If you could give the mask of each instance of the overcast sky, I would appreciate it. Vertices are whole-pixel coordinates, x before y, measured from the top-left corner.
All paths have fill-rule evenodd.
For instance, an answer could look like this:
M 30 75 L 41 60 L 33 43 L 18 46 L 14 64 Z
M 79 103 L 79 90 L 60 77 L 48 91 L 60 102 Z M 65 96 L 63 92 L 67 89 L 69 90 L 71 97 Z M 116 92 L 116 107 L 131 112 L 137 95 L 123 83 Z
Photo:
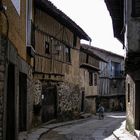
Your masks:
M 91 45 L 96 47 L 100 48 L 116 53 L 124 56 L 125 52 L 124 51 L 121 43 L 115 38 L 114 38 L 112 26 L 112 21 L 108 11 L 104 2 L 104 0 L 50 0 L 54 5 L 68 16 L 74 21 L 90 36 L 92 40 Z M 89 42 L 85 42 L 83 43 L 87 43 Z

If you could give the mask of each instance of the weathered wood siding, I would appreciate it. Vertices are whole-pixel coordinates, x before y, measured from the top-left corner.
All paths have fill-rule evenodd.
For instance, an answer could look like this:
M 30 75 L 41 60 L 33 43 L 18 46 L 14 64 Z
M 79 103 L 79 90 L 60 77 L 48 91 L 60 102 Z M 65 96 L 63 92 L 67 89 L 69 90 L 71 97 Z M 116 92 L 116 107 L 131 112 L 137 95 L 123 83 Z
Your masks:
M 99 60 L 98 60 L 92 56 L 84 52 L 80 52 L 80 64 L 85 63 L 87 63 L 93 66 L 99 68 Z M 87 62 L 87 61 L 88 61 L 89 62 Z
M 98 93 L 98 83 L 99 85 L 98 80 L 99 77 L 98 76 L 98 71 L 91 69 L 84 68 L 80 68 L 80 82 L 82 87 L 84 87 L 85 91 L 85 96 L 96 96 Z M 83 64 L 89 64 L 89 65 L 94 67 L 99 68 L 99 60 L 97 60 L 94 56 L 94 55 L 92 56 L 85 52 L 81 51 L 80 52 L 80 65 Z M 90 85 L 89 84 L 89 71 L 92 71 L 93 73 L 93 84 L 92 86 Z M 97 86 L 95 83 L 94 77 L 96 73 L 97 75 Z
M 123 71 L 124 71 L 124 62 L 123 57 L 120 56 L 110 52 L 98 49 L 95 48 L 94 51 L 96 53 L 102 58 L 107 61 L 105 62 L 100 61 L 100 66 L 99 64 L 100 69 L 100 73 L 99 78 L 100 76 L 99 80 L 100 82 L 99 91 L 100 95 L 106 96 L 119 95 L 124 95 L 124 79 L 123 75 L 120 75 L 119 78 L 115 76 L 114 78 L 112 68 L 112 62 L 114 62 L 120 64 L 120 72 Z M 115 83 L 115 87 L 113 81 L 116 80 Z
M 44 73 L 50 73 L 63 74 L 66 81 L 71 82 L 75 81 L 76 84 L 79 84 L 79 56 L 80 40 L 78 37 L 76 41 L 76 47 L 74 44 L 74 33 L 73 33 L 68 29 L 62 25 L 53 18 L 48 15 L 42 11 L 36 8 L 35 13 L 35 49 L 37 53 L 35 57 L 35 72 Z M 45 42 L 47 42 L 49 46 L 49 53 L 45 53 Z M 59 51 L 58 53 L 58 49 L 60 49 Z
M 55 19 L 51 17 L 42 11 L 38 9 L 36 9 L 35 14 L 35 26 L 37 26 L 40 30 L 45 32 L 46 33 L 47 33 L 52 36 L 58 39 L 59 40 L 66 42 L 68 45 L 73 46 L 73 34 L 74 33 L 70 32 L 70 30 L 66 28 L 55 20 Z
M 99 95 L 110 95 L 110 82 L 108 78 L 101 78 L 100 76 L 99 89 Z

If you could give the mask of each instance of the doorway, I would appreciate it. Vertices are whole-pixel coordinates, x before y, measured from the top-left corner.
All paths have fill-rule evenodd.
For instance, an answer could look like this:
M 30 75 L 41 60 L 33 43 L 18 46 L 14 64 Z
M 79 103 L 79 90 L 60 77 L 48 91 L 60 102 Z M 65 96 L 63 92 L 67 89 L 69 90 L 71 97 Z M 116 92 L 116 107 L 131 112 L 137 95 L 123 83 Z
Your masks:
M 85 95 L 84 91 L 82 91 L 82 95 L 81 102 L 81 112 L 84 112 L 84 101 Z
M 48 121 L 56 118 L 57 116 L 57 95 L 56 88 L 55 86 L 51 87 L 49 87 L 43 86 L 42 89 L 42 98 L 43 96 L 42 103 L 42 109 L 41 113 L 42 112 L 41 116 L 42 118 L 42 122 L 44 123 Z
M 24 131 L 26 131 L 27 121 L 26 122 L 27 118 L 27 75 L 23 73 L 20 72 L 19 75 L 19 132 Z
M 15 137 L 15 127 L 16 129 L 15 125 L 16 127 L 15 123 L 16 125 L 15 120 L 15 66 L 13 64 L 9 64 L 8 67 L 8 71 L 7 86 L 7 102 L 6 106 L 7 110 L 6 108 L 7 113 L 6 111 L 7 116 L 6 121 L 6 140 L 13 140 L 17 139 Z

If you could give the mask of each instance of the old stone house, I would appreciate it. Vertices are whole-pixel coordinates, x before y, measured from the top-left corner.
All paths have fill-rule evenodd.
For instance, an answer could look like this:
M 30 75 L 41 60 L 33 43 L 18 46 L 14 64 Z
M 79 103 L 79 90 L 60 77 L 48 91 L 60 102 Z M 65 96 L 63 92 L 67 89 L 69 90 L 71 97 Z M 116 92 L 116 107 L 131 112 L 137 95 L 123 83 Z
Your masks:
M 22 132 L 27 132 L 38 123 L 37 120 L 44 122 L 54 118 L 68 119 L 70 118 L 77 117 L 79 112 L 81 111 L 81 99 L 82 97 L 79 79 L 79 61 L 80 39 L 84 39 L 88 41 L 91 41 L 90 37 L 73 21 L 61 11 L 54 6 L 51 2 L 40 0 L 30 0 L 26 1 L 22 0 L 18 1 L 14 0 L 2 0 L 0 3 L 0 140 L 17 140 L 19 136 Z
M 72 119 L 78 116 L 81 110 L 81 101 L 82 95 L 80 87 L 79 76 L 79 57 L 80 43 L 80 39 L 83 39 L 89 41 L 91 40 L 87 34 L 73 21 L 61 11 L 54 6 L 50 1 L 46 0 L 47 1 L 39 0 L 35 0 L 34 20 L 35 42 L 35 50 L 36 52 L 35 57 L 33 74 L 34 80 L 34 109 L 35 123 L 39 120 L 42 122 L 46 122 L 52 119 L 58 119 L 63 120 Z
M 32 64 L 33 60 L 30 54 L 31 44 L 28 44 L 27 39 L 26 40 L 28 30 L 26 30 L 26 23 L 28 10 L 26 6 L 28 3 L 23 0 L 19 1 L 11 0 L 2 0 L 0 3 L 0 140 L 16 140 L 20 132 L 29 130 L 31 125 L 31 117 L 30 115 L 32 111 L 30 104 L 27 104 L 30 102 L 32 74 Z
M 124 104 L 123 105 L 125 109 L 125 85 L 124 80 L 125 82 L 124 71 L 124 57 L 116 54 L 99 48 L 93 47 L 91 47 L 90 50 L 105 61 L 99 61 L 99 70 L 100 68 L 99 75 L 99 95 L 97 100 L 97 104 L 102 103 L 105 108 L 106 111 L 116 111 L 121 110 L 120 104 Z
M 80 53 L 80 84 L 82 91 L 82 97 L 81 110 L 82 112 L 93 113 L 95 114 L 96 112 L 96 102 L 97 98 L 99 95 L 99 63 L 99 61 L 105 61 L 91 51 L 92 46 L 81 44 Z
M 137 0 L 129 1 L 125 0 L 119 1 L 115 0 L 114 2 L 105 0 L 107 6 L 113 21 L 114 33 L 115 37 L 116 37 L 121 40 L 126 50 L 125 66 L 126 76 L 126 107 L 127 113 L 126 126 L 128 130 L 133 131 L 137 133 L 138 131 L 136 130 L 140 130 L 140 101 L 139 99 L 140 95 L 139 90 L 140 92 L 140 46 L 139 48 L 140 42 L 139 43 L 140 37 L 139 33 L 140 25 L 140 19 L 139 21 L 140 13 L 140 2 Z M 140 137 L 140 136 L 138 133 L 139 137 Z

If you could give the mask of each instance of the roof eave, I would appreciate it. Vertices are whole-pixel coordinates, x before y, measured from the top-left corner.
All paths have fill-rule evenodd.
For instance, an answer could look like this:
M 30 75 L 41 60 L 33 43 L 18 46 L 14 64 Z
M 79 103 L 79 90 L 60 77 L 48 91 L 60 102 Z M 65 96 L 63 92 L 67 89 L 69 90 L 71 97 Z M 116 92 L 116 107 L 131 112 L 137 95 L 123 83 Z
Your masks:
M 124 0 L 104 0 L 106 4 L 108 10 L 112 19 L 113 28 L 114 32 L 114 37 L 115 37 L 122 43 L 124 43 L 124 31 L 123 33 L 124 23 L 123 19 L 124 13 L 123 14 L 124 9 L 123 11 L 124 7 Z
M 56 19 L 59 22 L 70 30 L 74 33 L 76 33 L 79 38 L 82 39 L 89 41 L 91 41 L 91 38 L 82 30 L 84 29 L 82 29 L 73 21 L 66 15 L 61 11 L 54 6 L 50 1 L 46 0 L 35 0 L 35 4 L 36 8 L 37 8 L 45 12 L 49 15 Z

